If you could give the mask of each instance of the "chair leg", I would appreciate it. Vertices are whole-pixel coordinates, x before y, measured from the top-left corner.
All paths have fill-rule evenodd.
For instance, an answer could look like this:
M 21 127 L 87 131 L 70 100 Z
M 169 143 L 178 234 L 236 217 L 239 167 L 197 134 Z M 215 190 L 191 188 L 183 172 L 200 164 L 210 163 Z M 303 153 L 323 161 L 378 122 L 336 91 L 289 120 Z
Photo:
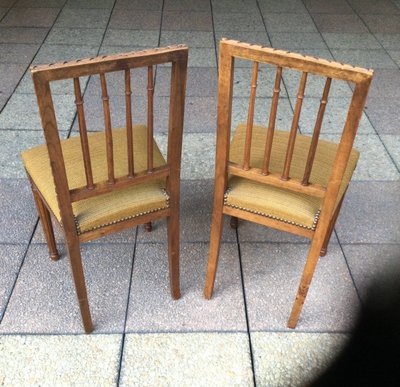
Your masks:
M 212 296 L 215 280 L 217 268 L 220 249 L 220 242 L 222 234 L 223 226 L 223 190 L 222 192 L 222 196 L 217 198 L 217 191 L 216 194 L 216 199 L 215 197 L 212 219 L 210 242 L 209 254 L 208 261 L 206 278 L 204 292 L 204 297 L 209 300 Z
M 176 300 L 181 297 L 180 290 L 180 270 L 179 266 L 180 252 L 180 239 L 179 216 L 179 211 L 172 210 L 170 215 L 167 219 L 168 250 L 169 269 L 170 287 L 172 298 Z
M 93 326 L 90 312 L 88 299 L 81 256 L 79 241 L 76 237 L 74 241 L 67 241 L 68 254 L 70 259 L 71 268 L 80 310 L 85 332 L 90 334 L 93 330 Z
M 45 237 L 49 251 L 50 258 L 55 261 L 58 260 L 59 256 L 54 235 L 54 232 L 51 220 L 50 214 L 42 199 L 38 193 L 35 187 L 32 186 L 32 190 L 34 198 L 39 215 L 41 221 L 42 227 Z
M 230 227 L 233 229 L 237 229 L 238 227 L 238 218 L 233 216 L 231 216 L 230 221 Z
M 305 301 L 312 278 L 318 261 L 319 255 L 321 249 L 321 245 L 319 241 L 314 237 L 307 259 L 300 283 L 295 301 L 293 305 L 291 313 L 288 322 L 287 326 L 293 329 L 296 327 L 303 305 Z
M 327 248 L 337 220 L 345 195 L 343 195 L 334 212 L 331 220 L 329 224 L 328 230 L 325 237 L 320 253 L 321 258 L 327 254 Z
M 152 231 L 152 222 L 148 222 L 144 224 L 144 227 L 145 231 L 150 232 Z

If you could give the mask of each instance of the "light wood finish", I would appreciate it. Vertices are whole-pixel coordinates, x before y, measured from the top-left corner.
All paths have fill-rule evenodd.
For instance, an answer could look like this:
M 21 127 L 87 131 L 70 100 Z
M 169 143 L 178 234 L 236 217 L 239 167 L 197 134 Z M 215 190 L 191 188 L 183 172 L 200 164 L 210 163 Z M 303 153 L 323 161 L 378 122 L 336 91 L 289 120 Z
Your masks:
M 207 299 L 212 296 L 217 267 L 223 215 L 232 216 L 231 224 L 236 227 L 236 219 L 240 218 L 311 239 L 311 245 L 296 297 L 288 323 L 289 328 L 296 327 L 313 275 L 319 256 L 324 255 L 344 198 L 343 189 L 341 185 L 347 169 L 356 133 L 365 103 L 373 72 L 369 70 L 311 57 L 236 41 L 223 39 L 220 44 L 217 132 L 217 143 L 214 204 L 211 229 L 210 246 L 204 294 Z M 248 165 L 241 165 L 240 161 L 233 162 L 229 159 L 232 106 L 232 89 L 235 57 L 257 63 L 274 65 L 277 69 L 272 97 L 272 102 L 261 166 L 251 166 L 251 141 L 248 137 L 252 132 L 252 120 L 248 120 L 244 150 L 246 155 L 244 161 L 249 160 Z M 290 221 L 228 204 L 229 193 L 228 176 L 239 177 L 260 184 L 277 187 L 281 190 L 289 191 L 294 194 L 320 198 L 321 205 L 313 227 L 305 227 Z M 327 184 L 321 185 L 312 182 L 312 172 L 316 154 L 331 82 L 337 80 L 354 83 L 354 90 L 340 141 L 330 169 L 331 173 Z M 270 170 L 271 161 L 274 157 L 273 144 L 276 116 L 278 107 L 281 78 L 288 70 L 302 73 L 282 170 Z M 294 178 L 290 176 L 291 163 L 300 158 L 292 157 L 296 149 L 296 138 L 308 73 L 326 78 L 309 148 L 303 159 L 305 167 L 301 177 Z M 256 105 L 250 96 L 250 110 Z M 254 111 L 250 111 L 249 118 L 254 116 Z M 254 86 L 254 71 L 252 83 Z
M 65 237 L 75 287 L 85 332 L 90 333 L 93 329 L 86 288 L 80 248 L 81 243 L 108 235 L 139 224 L 145 224 L 147 230 L 152 228 L 152 221 L 163 218 L 167 218 L 168 228 L 168 255 L 170 270 L 171 293 L 175 299 L 180 297 L 179 275 L 179 212 L 180 190 L 180 171 L 188 49 L 184 44 L 167 47 L 46 65 L 32 66 L 31 71 L 38 103 L 56 193 L 60 218 L 60 225 Z M 151 184 L 164 181 L 169 202 L 166 208 L 159 208 L 103 225 L 82 233 L 79 230 L 74 216 L 73 203 L 83 200 L 90 200 L 100 196 L 141 185 Z M 82 154 L 87 183 L 83 186 L 70 189 L 60 140 L 50 87 L 51 80 L 73 79 L 80 131 Z M 84 76 L 100 77 L 101 91 L 104 115 L 106 160 L 107 180 L 97 181 L 94 176 L 85 119 L 82 93 L 78 79 Z M 171 87 L 169 116 L 164 118 L 168 123 L 168 154 L 164 165 L 154 164 L 153 142 L 153 67 L 163 63 L 171 63 Z M 107 73 L 120 71 L 124 77 L 126 113 L 126 140 L 127 157 L 126 176 L 116 176 L 115 162 L 118 158 L 113 153 L 113 132 L 107 83 Z M 148 136 L 146 149 L 136 149 L 134 132 L 135 128 L 132 124 L 131 76 L 130 72 L 140 67 L 148 68 Z M 33 193 L 49 248 L 51 258 L 56 259 L 58 255 L 54 238 L 48 206 L 35 183 L 35 176 L 30 176 Z M 145 152 L 148 162 L 144 169 L 136 170 L 135 158 L 137 152 Z

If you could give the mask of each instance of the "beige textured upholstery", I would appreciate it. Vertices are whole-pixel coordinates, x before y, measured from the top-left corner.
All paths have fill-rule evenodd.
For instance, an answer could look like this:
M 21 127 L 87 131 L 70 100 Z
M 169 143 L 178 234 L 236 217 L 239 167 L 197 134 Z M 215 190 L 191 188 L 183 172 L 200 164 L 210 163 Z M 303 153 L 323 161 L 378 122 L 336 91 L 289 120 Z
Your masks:
M 73 203 L 73 212 L 75 217 L 77 229 L 79 234 L 101 227 L 168 207 L 168 196 L 165 191 L 165 181 L 161 179 L 147 184 L 142 184 L 118 190 L 99 196 L 79 201 Z M 42 145 L 23 152 L 22 156 L 26 169 L 56 218 L 60 221 L 60 214 L 46 145 Z M 85 187 L 86 181 L 79 136 L 61 141 L 69 187 L 71 189 Z M 107 165 L 105 136 L 104 132 L 88 134 L 94 183 L 102 182 L 107 180 Z M 126 130 L 122 128 L 113 130 L 113 141 L 115 177 L 127 176 L 128 172 Z M 134 140 L 134 150 L 135 172 L 139 172 L 145 170 L 147 166 L 146 143 L 146 127 L 141 125 L 133 126 Z M 163 165 L 165 161 L 156 143 L 154 141 L 154 168 Z
M 322 200 L 319 198 L 256 182 L 235 176 L 229 176 L 228 189 L 225 195 L 225 205 L 243 209 L 288 223 L 314 230 L 318 220 Z M 310 179 L 310 183 L 315 183 L 326 187 L 330 176 L 338 145 L 323 140 L 319 140 L 314 163 Z M 301 180 L 304 173 L 311 137 L 301 135 L 297 135 L 290 172 L 290 176 Z M 282 174 L 288 140 L 289 132 L 275 130 L 270 165 L 270 172 Z M 250 165 L 257 168 L 261 168 L 264 155 L 267 128 L 260 126 L 254 125 L 253 130 Z M 246 124 L 238 124 L 230 148 L 230 161 L 237 163 L 242 163 L 246 128 Z M 359 157 L 359 152 L 353 148 L 340 189 L 338 204 L 347 187 Z

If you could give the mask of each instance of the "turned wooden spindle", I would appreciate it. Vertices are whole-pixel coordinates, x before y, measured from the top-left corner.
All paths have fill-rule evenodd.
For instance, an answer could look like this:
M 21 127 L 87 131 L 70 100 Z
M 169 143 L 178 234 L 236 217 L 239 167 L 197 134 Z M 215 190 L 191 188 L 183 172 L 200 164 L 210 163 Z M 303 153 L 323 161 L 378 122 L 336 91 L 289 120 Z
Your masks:
M 152 172 L 153 168 L 153 122 L 154 118 L 153 111 L 153 90 L 154 92 L 153 83 L 153 66 L 148 66 L 148 88 L 147 86 L 148 94 L 147 127 L 147 169 L 148 173 Z
M 128 176 L 132 178 L 134 175 L 134 159 L 133 140 L 132 117 L 131 94 L 132 94 L 131 89 L 131 78 L 130 69 L 125 69 L 125 93 L 126 115 L 126 121 L 127 143 L 128 170 Z

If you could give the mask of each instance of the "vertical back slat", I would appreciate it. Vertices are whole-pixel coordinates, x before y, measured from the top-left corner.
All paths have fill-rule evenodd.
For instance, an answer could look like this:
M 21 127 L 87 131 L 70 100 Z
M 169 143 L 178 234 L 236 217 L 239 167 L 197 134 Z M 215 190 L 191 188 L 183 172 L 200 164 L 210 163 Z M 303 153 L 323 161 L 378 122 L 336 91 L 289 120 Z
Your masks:
M 302 75 L 299 88 L 293 119 L 290 133 L 288 143 L 285 161 L 284 167 L 281 179 L 285 181 L 289 179 L 289 173 L 293 154 L 298 125 L 301 111 L 302 104 L 303 100 L 307 77 L 307 72 L 303 72 Z
M 75 98 L 75 102 L 77 109 L 81 145 L 83 157 L 87 186 L 88 189 L 92 189 L 94 188 L 92 171 L 90 155 L 86 124 L 83 106 L 83 102 L 80 84 L 79 78 L 73 78 L 74 86 Z
M 154 92 L 153 83 L 153 66 L 148 66 L 148 104 L 147 127 L 147 167 L 149 173 L 153 170 L 153 90 Z
M 103 105 L 105 126 L 106 148 L 107 155 L 108 181 L 110 185 L 115 183 L 114 171 L 113 148 L 113 142 L 112 135 L 111 122 L 109 102 L 109 97 L 107 92 L 107 88 L 106 81 L 104 73 L 100 73 Z
M 250 166 L 251 143 L 252 139 L 252 134 L 254 115 L 254 111 L 256 91 L 257 86 L 258 68 L 258 62 L 254 62 L 253 69 L 252 79 L 251 84 L 250 98 L 248 115 L 247 122 L 245 142 L 244 153 L 244 159 L 243 166 L 244 170 L 249 170 Z
M 309 179 L 311 172 L 315 155 L 319 137 L 323 119 L 330 89 L 331 81 L 332 79 L 328 77 L 326 80 L 324 89 L 319 108 L 311 142 L 304 174 L 302 184 L 306 186 L 309 184 Z
M 127 146 L 128 168 L 128 176 L 133 178 L 134 174 L 134 162 L 133 139 L 132 119 L 131 96 L 131 78 L 130 69 L 125 69 L 125 91 L 126 113 L 126 120 L 127 142 Z
M 280 90 L 281 79 L 282 75 L 282 67 L 278 66 L 277 69 L 274 87 L 270 114 L 267 134 L 264 155 L 262 174 L 267 175 L 269 174 L 269 163 L 271 154 L 272 144 L 274 134 L 276 119 Z

